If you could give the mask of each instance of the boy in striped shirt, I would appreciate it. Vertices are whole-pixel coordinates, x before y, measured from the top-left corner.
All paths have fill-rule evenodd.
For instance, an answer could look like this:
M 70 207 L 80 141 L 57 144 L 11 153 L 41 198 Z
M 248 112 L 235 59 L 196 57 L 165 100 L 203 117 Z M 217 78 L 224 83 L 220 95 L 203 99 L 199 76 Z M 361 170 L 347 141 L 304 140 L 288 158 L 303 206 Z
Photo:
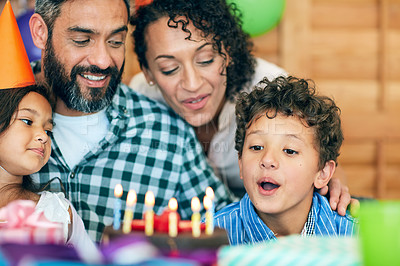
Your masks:
M 215 215 L 215 225 L 226 229 L 232 245 L 261 242 L 292 234 L 300 234 L 304 236 L 318 235 L 335 236 L 352 236 L 356 221 L 348 215 L 340 216 L 336 211 L 332 211 L 327 199 L 314 191 L 325 186 L 333 175 L 337 164 L 336 160 L 343 140 L 340 117 L 340 110 L 330 98 L 317 95 L 311 81 L 290 77 L 280 77 L 272 81 L 264 78 L 251 93 L 242 93 L 238 98 L 236 106 L 237 123 L 236 140 L 236 148 L 239 158 L 240 175 L 247 192 L 241 200 L 226 207 Z

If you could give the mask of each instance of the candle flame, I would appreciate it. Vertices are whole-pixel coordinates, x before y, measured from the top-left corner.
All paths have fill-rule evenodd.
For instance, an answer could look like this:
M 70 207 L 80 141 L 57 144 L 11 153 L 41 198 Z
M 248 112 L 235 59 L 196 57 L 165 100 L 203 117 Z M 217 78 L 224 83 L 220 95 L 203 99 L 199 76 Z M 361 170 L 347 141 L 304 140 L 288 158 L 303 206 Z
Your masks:
M 191 201 L 191 208 L 193 212 L 199 212 L 200 210 L 200 201 L 198 197 L 193 197 Z
M 114 192 L 114 196 L 118 198 L 120 198 L 121 197 L 123 193 L 123 189 L 121 184 L 117 184 L 115 187 Z
M 155 203 L 155 199 L 154 194 L 152 191 L 147 191 L 145 195 L 145 205 L 149 207 L 153 207 Z
M 210 201 L 214 200 L 214 192 L 212 188 L 211 187 L 207 187 L 206 190 L 206 195 L 212 200 Z
M 127 206 L 131 206 L 130 207 L 137 203 L 137 197 L 136 192 L 132 189 L 130 190 L 129 191 L 127 197 Z
M 203 204 L 205 209 L 208 210 L 212 207 L 212 201 L 209 196 L 205 195 L 203 199 Z
M 176 198 L 171 198 L 169 201 L 168 206 L 171 211 L 176 211 L 178 207 L 178 204 Z

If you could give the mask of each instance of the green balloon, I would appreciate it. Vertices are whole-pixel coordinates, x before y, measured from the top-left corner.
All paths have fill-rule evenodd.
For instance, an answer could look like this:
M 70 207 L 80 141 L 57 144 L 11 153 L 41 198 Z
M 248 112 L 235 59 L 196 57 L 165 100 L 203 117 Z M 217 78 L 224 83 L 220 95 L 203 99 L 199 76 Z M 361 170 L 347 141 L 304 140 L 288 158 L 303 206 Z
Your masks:
M 261 35 L 273 29 L 280 21 L 282 17 L 285 5 L 285 0 L 227 0 L 227 3 L 235 3 L 238 8 L 242 14 L 242 20 L 243 24 L 242 27 L 244 31 L 253 37 Z

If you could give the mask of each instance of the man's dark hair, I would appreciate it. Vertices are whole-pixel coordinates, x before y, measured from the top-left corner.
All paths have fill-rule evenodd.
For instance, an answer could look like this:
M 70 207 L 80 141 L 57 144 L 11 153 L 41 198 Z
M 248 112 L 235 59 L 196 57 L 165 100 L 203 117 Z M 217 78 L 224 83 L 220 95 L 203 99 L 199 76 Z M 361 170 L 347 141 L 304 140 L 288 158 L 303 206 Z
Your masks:
M 48 29 L 48 35 L 50 40 L 52 35 L 52 34 L 55 22 L 55 20 L 59 17 L 61 10 L 62 5 L 67 2 L 70 1 L 74 1 L 72 0 L 36 0 L 35 3 L 35 13 L 38 13 L 43 19 Z M 127 8 L 128 15 L 128 19 L 129 21 L 130 13 L 130 5 L 129 0 L 123 0 Z

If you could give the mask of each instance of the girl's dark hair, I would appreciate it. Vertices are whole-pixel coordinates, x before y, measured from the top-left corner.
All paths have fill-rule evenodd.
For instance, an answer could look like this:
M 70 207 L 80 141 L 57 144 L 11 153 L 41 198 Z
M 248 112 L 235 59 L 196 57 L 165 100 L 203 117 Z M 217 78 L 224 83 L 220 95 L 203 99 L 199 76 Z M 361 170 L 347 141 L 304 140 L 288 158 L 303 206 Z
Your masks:
M 0 137 L 9 127 L 13 120 L 18 109 L 19 104 L 25 96 L 31 92 L 35 92 L 41 95 L 50 103 L 50 97 L 48 92 L 45 87 L 37 85 L 33 85 L 20 88 L 0 89 Z M 25 190 L 34 191 L 37 190 L 29 176 L 24 176 L 22 186 Z
M 35 92 L 43 96 L 50 104 L 50 97 L 48 91 L 43 86 L 35 85 L 31 85 L 33 86 L 28 86 L 20 88 L 0 89 L 0 137 L 3 132 L 7 130 L 11 123 L 15 113 L 21 101 L 27 94 L 31 92 Z
M 228 54 L 230 58 L 226 73 L 227 77 L 227 87 L 225 95 L 228 99 L 232 100 L 236 93 L 242 90 L 245 85 L 250 82 L 255 70 L 255 60 L 251 53 L 253 45 L 248 34 L 244 33 L 241 27 L 241 16 L 235 4 L 227 4 L 225 0 L 155 0 L 148 5 L 140 7 L 137 11 L 131 18 L 130 23 L 135 27 L 132 35 L 134 40 L 135 51 L 137 55 L 141 68 L 148 68 L 148 63 L 145 56 L 147 49 L 145 38 L 146 29 L 152 23 L 163 17 L 169 17 L 168 26 L 172 28 L 181 27 L 182 30 L 188 34 L 186 39 L 191 40 L 192 33 L 187 28 L 188 23 L 192 22 L 194 26 L 202 32 L 204 38 L 211 37 L 214 48 L 225 60 Z M 178 17 L 185 17 L 185 19 L 178 19 Z M 224 47 L 227 55 L 222 51 Z
M 252 92 L 248 93 L 241 93 L 237 99 L 236 110 L 236 115 L 237 127 L 235 139 L 236 144 L 235 147 L 241 158 L 246 131 L 257 116 L 264 113 L 268 118 L 273 119 L 279 114 L 286 116 L 296 116 L 306 123 L 305 126 L 314 128 L 315 132 L 315 147 L 319 153 L 319 167 L 321 170 L 330 159 L 336 162 L 339 155 L 339 151 L 344 138 L 341 127 L 340 110 L 332 99 L 328 97 L 317 95 L 312 81 L 291 77 L 279 77 L 272 81 L 265 78 L 257 84 Z

